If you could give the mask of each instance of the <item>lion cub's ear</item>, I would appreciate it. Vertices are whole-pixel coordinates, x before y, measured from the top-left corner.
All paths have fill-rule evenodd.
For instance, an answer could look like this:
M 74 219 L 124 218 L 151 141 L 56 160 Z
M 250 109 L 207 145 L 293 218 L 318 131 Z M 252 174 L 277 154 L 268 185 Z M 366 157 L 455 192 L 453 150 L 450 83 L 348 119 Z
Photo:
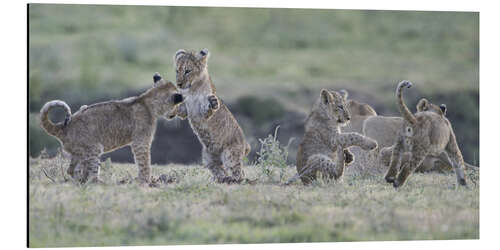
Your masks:
M 333 102 L 333 97 L 329 91 L 325 89 L 322 89 L 320 94 L 321 98 L 321 102 L 324 104 L 328 104 Z
M 417 112 L 427 111 L 428 109 L 428 107 L 429 103 L 427 99 L 423 98 L 418 102 L 416 109 L 417 107 Z
M 205 48 L 201 50 L 198 55 L 198 59 L 202 64 L 206 65 L 209 55 L 209 53 L 208 49 Z
M 180 56 L 186 54 L 186 51 L 184 49 L 180 49 L 175 53 L 174 58 L 174 62 L 176 62 L 179 58 Z
M 441 104 L 440 107 L 441 110 L 444 116 L 445 114 L 446 116 L 447 108 L 446 104 Z
M 158 72 L 156 72 L 153 77 L 153 87 L 156 87 L 162 84 L 165 84 L 166 83 L 164 79 L 162 77 Z

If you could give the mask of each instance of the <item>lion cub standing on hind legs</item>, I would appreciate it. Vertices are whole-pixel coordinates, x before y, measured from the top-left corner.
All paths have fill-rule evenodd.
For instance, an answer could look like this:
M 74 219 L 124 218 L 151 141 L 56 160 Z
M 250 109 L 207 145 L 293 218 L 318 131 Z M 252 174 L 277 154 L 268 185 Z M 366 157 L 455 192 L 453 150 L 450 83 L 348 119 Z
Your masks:
M 426 111 L 419 112 L 412 114 L 404 103 L 402 95 L 402 89 L 411 87 L 412 83 L 408 81 L 403 81 L 398 84 L 396 92 L 399 109 L 404 121 L 398 135 L 393 149 L 389 168 L 385 176 L 385 180 L 390 183 L 396 188 L 403 185 L 409 176 L 423 161 L 426 156 L 433 156 L 438 157 L 443 161 L 454 167 L 458 183 L 465 186 L 466 182 L 464 174 L 464 161 L 460 150 L 458 146 L 454 132 L 448 119 L 442 114 L 438 114 L 438 112 Z M 401 160 L 401 167 L 398 175 L 398 164 Z
M 202 156 L 204 164 L 211 172 L 218 183 L 239 183 L 243 180 L 244 174 L 242 169 L 242 163 L 243 159 L 250 151 L 250 146 L 246 141 L 242 129 L 227 107 L 219 101 L 215 94 L 215 87 L 212 82 L 207 69 L 208 49 L 203 49 L 199 53 L 191 52 L 187 52 L 181 49 L 177 51 L 174 57 L 174 61 L 176 66 L 176 78 L 177 84 L 180 90 L 186 97 L 185 102 L 179 107 L 178 116 L 182 119 L 187 118 L 194 132 L 202 144 Z M 226 172 L 230 170 L 230 175 Z
M 151 174 L 150 161 L 150 149 L 156 126 L 156 122 L 159 117 L 165 116 L 169 119 L 175 117 L 178 106 L 183 100 L 183 96 L 178 93 L 174 84 L 161 78 L 160 74 L 155 74 L 153 87 L 139 96 L 113 101 L 104 102 L 82 107 L 79 111 L 72 115 L 69 107 L 65 102 L 57 100 L 46 103 L 41 110 L 41 126 L 49 134 L 57 138 L 65 151 L 71 154 L 71 161 L 67 173 L 81 183 L 92 182 L 100 182 L 98 178 L 100 165 L 99 155 L 109 152 L 127 145 L 130 145 L 139 169 L 138 178 L 139 183 L 149 183 Z M 50 109 L 57 106 L 63 107 L 66 112 L 66 118 L 64 122 L 54 124 L 50 121 L 48 116 Z
M 348 148 L 352 146 L 358 146 L 365 150 L 373 150 L 377 148 L 377 142 L 356 132 L 341 133 L 341 128 L 350 122 L 351 116 L 346 106 L 344 97 L 337 92 L 323 89 L 311 112 L 306 121 L 304 138 L 299 146 L 297 154 L 297 175 L 287 182 L 287 185 L 299 176 L 304 184 L 308 184 L 315 180 L 318 170 L 322 173 L 323 178 L 328 179 L 342 180 L 345 164 L 350 164 L 354 161 L 354 157 Z

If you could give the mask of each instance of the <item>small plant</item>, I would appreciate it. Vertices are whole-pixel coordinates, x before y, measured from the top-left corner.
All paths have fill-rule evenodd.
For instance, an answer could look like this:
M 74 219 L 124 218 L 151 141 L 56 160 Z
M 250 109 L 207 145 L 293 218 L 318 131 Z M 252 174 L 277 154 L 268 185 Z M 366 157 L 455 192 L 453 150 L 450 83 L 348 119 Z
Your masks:
M 275 130 L 274 135 L 270 135 L 266 138 L 259 140 L 261 147 L 259 152 L 257 152 L 258 158 L 255 165 L 260 171 L 260 177 L 265 176 L 271 182 L 275 182 L 274 177 L 277 169 L 279 174 L 279 178 L 278 182 L 282 183 L 284 179 L 284 175 L 287 167 L 288 150 L 289 146 L 293 140 L 293 138 L 290 139 L 287 146 L 283 147 L 277 139 L 277 135 L 279 127 L 278 125 Z

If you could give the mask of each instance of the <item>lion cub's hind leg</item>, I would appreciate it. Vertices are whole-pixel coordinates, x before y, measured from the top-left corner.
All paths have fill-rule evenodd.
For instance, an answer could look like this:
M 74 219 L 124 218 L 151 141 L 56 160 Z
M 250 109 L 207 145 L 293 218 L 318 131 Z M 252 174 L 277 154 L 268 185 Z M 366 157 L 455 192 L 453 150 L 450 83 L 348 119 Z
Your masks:
M 226 178 L 225 182 L 230 183 L 240 183 L 244 177 L 244 173 L 242 169 L 242 165 L 245 149 L 240 149 L 228 147 L 228 149 L 224 150 L 221 157 L 223 165 L 226 170 L 230 171 L 231 175 Z
M 465 164 L 463 157 L 459 148 L 456 141 L 455 135 L 452 132 L 452 135 L 448 144 L 446 147 L 446 151 L 449 157 L 449 158 L 453 164 L 452 165 L 455 171 L 458 183 L 461 185 L 466 186 L 466 181 L 464 172 Z
M 87 158 L 82 161 L 82 164 L 84 168 L 83 178 L 82 179 L 82 183 L 87 183 L 85 182 L 89 181 L 92 183 L 99 183 L 101 182 L 98 177 L 99 176 L 100 166 L 100 162 L 98 154 Z
M 401 161 L 402 166 L 400 171 L 393 183 L 393 186 L 396 188 L 403 185 L 406 181 L 409 175 L 411 175 L 422 163 L 427 155 L 427 152 L 424 150 L 420 151 L 414 151 L 411 153 L 405 153 L 402 158 Z
M 401 153 L 403 149 L 403 138 L 399 138 L 394 146 L 390 147 L 385 151 L 383 151 L 387 154 L 392 147 L 392 151 L 389 164 L 389 167 L 385 175 L 384 179 L 389 183 L 393 183 L 397 174 L 398 174 L 398 166 L 400 162 L 401 157 Z
M 206 148 L 203 148 L 202 152 L 202 156 L 205 167 L 209 169 L 210 173 L 211 172 L 214 179 L 217 183 L 223 183 L 227 174 L 223 166 L 220 155 L 214 154 L 207 152 Z
M 325 155 L 321 154 L 315 154 L 308 158 L 305 166 L 299 175 L 301 179 L 304 184 L 308 184 L 313 181 L 317 179 L 317 172 L 320 171 L 325 179 L 330 178 L 328 179 L 336 178 L 337 173 L 335 173 L 335 164 L 332 159 Z
M 69 175 L 74 179 L 75 179 L 75 170 L 77 166 L 80 162 L 80 161 L 76 156 L 72 155 L 71 158 L 70 164 L 66 172 Z M 81 170 L 81 168 L 78 168 L 78 170 Z

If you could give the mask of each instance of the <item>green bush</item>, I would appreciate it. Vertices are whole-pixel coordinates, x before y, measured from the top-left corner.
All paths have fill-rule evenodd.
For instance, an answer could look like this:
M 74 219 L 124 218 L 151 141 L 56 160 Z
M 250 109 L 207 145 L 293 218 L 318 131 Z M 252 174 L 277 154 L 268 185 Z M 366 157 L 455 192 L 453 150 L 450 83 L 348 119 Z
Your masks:
M 259 152 L 257 152 L 258 157 L 256 162 L 255 167 L 260 170 L 260 177 L 266 177 L 269 182 L 273 183 L 277 182 L 282 184 L 285 179 L 285 174 L 287 166 L 288 149 L 294 138 L 291 138 L 287 146 L 282 147 L 277 139 L 277 135 L 279 127 L 277 125 L 274 135 L 268 135 L 268 137 L 259 140 L 261 147 Z M 275 181 L 276 174 L 280 175 L 278 181 Z

